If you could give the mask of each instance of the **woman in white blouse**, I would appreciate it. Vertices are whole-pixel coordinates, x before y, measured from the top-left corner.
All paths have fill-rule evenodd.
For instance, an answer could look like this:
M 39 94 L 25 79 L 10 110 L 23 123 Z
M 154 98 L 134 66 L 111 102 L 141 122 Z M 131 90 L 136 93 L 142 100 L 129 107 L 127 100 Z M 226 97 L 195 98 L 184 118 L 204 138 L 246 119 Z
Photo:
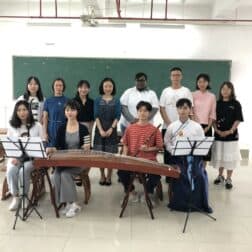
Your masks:
M 42 139 L 43 134 L 42 127 L 40 123 L 35 121 L 34 119 L 28 102 L 24 100 L 20 100 L 15 105 L 12 117 L 10 121 L 10 125 L 8 129 L 7 135 L 9 138 L 26 137 L 24 136 L 31 137 L 41 137 Z M 21 168 L 23 164 L 24 168 L 24 193 L 27 195 L 29 191 L 30 181 L 30 174 L 33 168 L 32 160 L 27 160 L 22 163 L 19 159 L 15 158 L 9 158 L 7 165 L 7 171 L 6 175 L 9 189 L 12 195 L 13 195 L 13 199 L 9 207 L 9 210 L 13 211 L 17 209 L 18 205 L 18 197 L 20 192 L 19 189 L 19 182 L 23 185 L 23 178 L 22 174 L 23 170 Z

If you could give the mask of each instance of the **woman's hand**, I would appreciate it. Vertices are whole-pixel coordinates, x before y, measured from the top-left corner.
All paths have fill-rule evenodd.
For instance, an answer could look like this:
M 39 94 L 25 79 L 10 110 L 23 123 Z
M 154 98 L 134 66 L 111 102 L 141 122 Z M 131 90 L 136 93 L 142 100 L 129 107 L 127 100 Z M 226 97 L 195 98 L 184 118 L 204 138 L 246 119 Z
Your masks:
M 106 132 L 102 129 L 99 130 L 101 137 L 105 138 L 103 137 L 106 137 Z
M 112 127 L 110 128 L 106 131 L 106 137 L 110 137 L 113 132 L 113 128 Z
M 53 153 L 57 151 L 55 147 L 47 147 L 46 150 L 46 152 L 48 159 L 52 156 Z
M 224 138 L 225 137 L 229 135 L 229 131 L 224 131 L 216 130 L 216 132 L 219 136 Z
M 233 131 L 229 130 L 225 131 L 222 132 L 224 138 L 225 137 L 229 135 L 232 135 L 233 133 Z

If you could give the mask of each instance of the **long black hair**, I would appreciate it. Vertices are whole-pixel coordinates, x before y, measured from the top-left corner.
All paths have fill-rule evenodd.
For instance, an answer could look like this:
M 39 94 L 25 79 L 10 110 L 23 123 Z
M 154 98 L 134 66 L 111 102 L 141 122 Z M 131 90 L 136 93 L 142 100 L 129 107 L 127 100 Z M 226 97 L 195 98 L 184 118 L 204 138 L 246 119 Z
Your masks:
M 114 80 L 111 78 L 107 77 L 105 78 L 101 81 L 101 82 L 99 86 L 99 93 L 100 95 L 104 95 L 104 91 L 103 86 L 105 82 L 111 82 L 113 87 L 113 89 L 111 94 L 113 97 L 116 93 L 116 86 Z
M 204 73 L 201 73 L 197 76 L 196 81 L 196 90 L 199 90 L 198 82 L 201 78 L 208 83 L 207 88 L 206 86 L 207 91 L 209 89 L 211 89 L 210 82 L 210 76 L 208 74 Z
M 31 95 L 29 90 L 28 89 L 28 84 L 33 80 L 35 81 L 38 86 L 39 87 L 36 95 L 38 99 L 40 102 L 44 100 L 44 97 L 42 92 L 41 85 L 39 79 L 35 76 L 30 76 L 27 80 L 26 85 L 26 89 L 24 94 L 23 95 L 25 100 L 28 101 L 30 96 Z
M 86 80 L 80 80 L 77 85 L 77 93 L 76 91 L 75 100 L 76 98 L 79 102 L 80 98 L 80 96 L 78 90 L 78 88 L 82 87 L 84 84 L 89 90 L 90 88 L 90 83 Z M 88 95 L 87 93 L 86 98 L 89 98 L 89 94 Z
M 26 107 L 26 108 L 29 112 L 26 124 L 28 128 L 28 124 L 30 129 L 35 123 L 35 121 L 33 117 L 32 112 L 30 108 L 30 104 L 27 101 L 23 100 L 19 100 L 15 105 L 13 113 L 10 121 L 9 122 L 12 127 L 16 128 L 20 128 L 22 124 L 22 123 L 20 119 L 17 114 L 18 107 L 22 105 Z
M 236 100 L 236 97 L 234 87 L 232 83 L 233 82 L 228 81 L 224 81 L 220 87 L 219 94 L 219 100 L 223 100 L 223 97 L 221 93 L 222 88 L 226 85 L 229 89 L 231 89 L 230 101 L 231 100 Z

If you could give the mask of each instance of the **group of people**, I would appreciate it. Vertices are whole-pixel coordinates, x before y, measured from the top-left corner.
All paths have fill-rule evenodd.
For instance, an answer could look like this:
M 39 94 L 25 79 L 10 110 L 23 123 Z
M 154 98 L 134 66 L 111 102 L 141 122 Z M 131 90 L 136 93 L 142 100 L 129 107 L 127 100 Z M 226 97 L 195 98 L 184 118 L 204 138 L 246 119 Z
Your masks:
M 123 147 L 122 154 L 157 161 L 157 152 L 164 148 L 164 163 L 169 165 L 176 164 L 181 168 L 181 177 L 177 180 L 166 179 L 171 184 L 172 192 L 170 201 L 168 205 L 171 209 L 186 211 L 188 207 L 188 191 L 193 190 L 195 195 L 193 200 L 198 209 L 208 212 L 213 212 L 208 203 L 208 185 L 206 167 L 206 161 L 210 161 L 214 167 L 219 169 L 219 173 L 213 184 L 225 183 L 226 190 L 232 188 L 232 170 L 239 166 L 240 157 L 238 142 L 239 137 L 238 132 L 239 123 L 243 121 L 242 108 L 236 98 L 233 84 L 227 80 L 220 85 L 219 98 L 217 102 L 214 94 L 210 92 L 210 77 L 206 74 L 198 74 L 196 81 L 196 91 L 192 92 L 181 84 L 182 80 L 182 69 L 176 66 L 170 70 L 171 85 L 164 89 L 159 100 L 155 92 L 147 86 L 147 74 L 139 72 L 135 76 L 135 86 L 126 90 L 120 98 L 116 98 L 116 85 L 113 79 L 107 77 L 101 81 L 99 88 L 99 96 L 94 100 L 89 97 L 90 85 L 85 79 L 78 82 L 76 96 L 72 100 L 64 96 L 66 85 L 62 78 L 55 79 L 52 84 L 53 96 L 46 99 L 43 97 L 41 85 L 37 77 L 28 77 L 25 94 L 16 101 L 7 136 L 38 136 L 46 141 L 48 155 L 58 150 L 73 149 L 91 149 L 113 153 L 118 153 L 118 132 L 117 127 L 120 122 L 121 140 Z M 68 217 L 73 217 L 81 209 L 77 202 L 77 195 L 73 176 L 80 174 L 83 168 L 55 168 L 53 176 L 55 191 L 56 204 L 66 203 L 62 212 Z M 172 148 L 179 137 L 196 137 L 212 136 L 213 127 L 215 140 L 211 151 L 205 158 L 188 156 L 176 157 L 171 154 Z M 13 197 L 9 210 L 15 210 L 18 205 L 18 196 L 19 192 L 18 183 L 23 176 L 19 176 L 21 162 L 17 159 L 9 159 L 7 166 L 7 181 Z M 147 191 L 152 201 L 154 200 L 154 191 L 161 177 L 153 174 L 146 174 L 147 182 Z M 29 184 L 30 174 L 33 168 L 32 160 L 24 161 L 25 181 L 21 182 L 25 184 L 26 195 L 29 191 Z M 112 170 L 101 169 L 100 185 L 111 186 Z M 130 172 L 118 170 L 119 180 L 122 184 L 126 193 L 130 182 Z M 153 124 L 153 119 L 159 110 L 163 121 L 162 133 Z M 133 186 L 131 193 L 133 201 L 139 201 L 142 197 Z M 189 172 L 192 162 L 192 157 L 196 169 L 192 180 Z M 227 169 L 227 176 L 224 178 L 224 169 Z M 91 138 L 94 138 L 93 145 L 91 147 Z M 95 130 L 92 129 L 95 122 Z

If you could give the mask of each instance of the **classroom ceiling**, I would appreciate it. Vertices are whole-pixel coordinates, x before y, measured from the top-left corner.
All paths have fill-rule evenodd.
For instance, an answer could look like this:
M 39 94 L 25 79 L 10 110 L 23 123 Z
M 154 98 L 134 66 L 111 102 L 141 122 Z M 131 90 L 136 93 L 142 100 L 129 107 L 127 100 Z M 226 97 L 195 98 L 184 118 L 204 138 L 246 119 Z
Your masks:
M 93 19 L 99 20 L 110 19 L 113 21 L 128 20 L 137 22 L 148 21 L 165 22 L 178 20 L 185 22 L 189 20 L 199 22 L 204 21 L 208 22 L 221 20 L 226 21 L 230 20 L 235 21 L 247 21 L 247 23 L 252 23 L 252 0 L 28 0 L 24 1 L 20 0 L 0 0 L 0 18 L 6 17 L 10 18 L 27 17 L 55 17 L 59 18 L 62 17 L 71 19 L 79 19 L 82 15 L 82 20 Z

